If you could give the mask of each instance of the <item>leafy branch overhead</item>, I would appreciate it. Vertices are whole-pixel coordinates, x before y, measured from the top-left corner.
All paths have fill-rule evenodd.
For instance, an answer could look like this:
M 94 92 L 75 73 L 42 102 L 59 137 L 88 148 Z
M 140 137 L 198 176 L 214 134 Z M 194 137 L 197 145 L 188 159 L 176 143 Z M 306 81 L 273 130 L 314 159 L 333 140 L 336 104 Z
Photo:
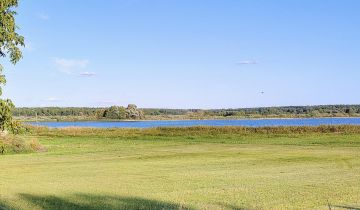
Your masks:
M 14 16 L 17 14 L 13 9 L 13 8 L 18 6 L 18 0 L 1 0 L 0 3 L 0 56 L 4 57 L 9 54 L 10 61 L 15 65 L 22 57 L 22 53 L 18 46 L 25 46 L 24 41 L 24 37 L 18 34 L 16 31 L 18 28 L 16 25 Z
M 18 0 L 1 0 L 0 3 L 0 57 L 4 57 L 8 56 L 11 63 L 16 64 L 22 57 L 22 53 L 19 47 L 25 46 L 24 41 L 24 37 L 18 34 L 17 31 L 18 27 L 16 26 L 15 19 L 15 15 L 17 14 L 14 10 L 18 5 Z M 12 129 L 14 123 L 12 120 L 12 115 L 11 111 L 14 106 L 10 99 L 0 99 L 0 130 L 4 130 L 7 128 Z M 0 97 L 2 94 L 2 90 L 1 85 L 6 85 L 6 79 L 3 73 L 3 67 L 0 63 Z

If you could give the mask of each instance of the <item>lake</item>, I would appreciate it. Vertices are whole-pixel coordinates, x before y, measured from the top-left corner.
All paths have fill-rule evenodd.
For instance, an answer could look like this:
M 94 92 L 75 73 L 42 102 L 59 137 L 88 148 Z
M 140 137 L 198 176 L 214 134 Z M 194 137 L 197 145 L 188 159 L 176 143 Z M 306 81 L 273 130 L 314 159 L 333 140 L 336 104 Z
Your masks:
M 360 125 L 360 118 L 307 118 L 303 119 L 248 119 L 226 120 L 178 120 L 168 121 L 164 120 L 158 121 L 89 121 L 67 122 L 31 122 L 28 124 L 40 126 L 45 126 L 53 128 L 70 127 L 84 127 L 107 128 L 141 128 L 164 127 L 178 127 L 201 126 L 244 126 L 253 127 L 276 126 L 308 126 L 331 125 Z

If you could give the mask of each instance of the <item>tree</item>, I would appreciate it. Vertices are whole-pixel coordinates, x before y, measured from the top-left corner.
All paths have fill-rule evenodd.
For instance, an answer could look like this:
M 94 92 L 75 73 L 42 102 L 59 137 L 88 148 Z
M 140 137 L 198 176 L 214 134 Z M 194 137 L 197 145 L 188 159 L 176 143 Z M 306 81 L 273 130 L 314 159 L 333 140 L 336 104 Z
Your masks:
M 11 63 L 15 65 L 22 57 L 20 46 L 25 46 L 24 41 L 24 37 L 20 35 L 16 32 L 18 28 L 16 25 L 14 16 L 17 14 L 13 9 L 18 6 L 18 0 L 1 0 L 0 3 L 0 57 L 4 57 L 8 56 Z M 10 99 L 0 99 L 0 130 L 4 131 L 7 128 L 13 130 L 12 112 L 11 111 L 14 105 Z M 3 67 L 0 63 L 0 97 L 2 94 L 2 88 L 6 83 L 5 75 L 3 73 Z
M 111 106 L 110 108 L 105 110 L 104 115 L 105 118 L 114 119 L 125 119 L 126 117 L 126 109 L 124 107 L 120 106 L 121 107 L 117 106 Z
M 142 111 L 138 109 L 136 105 L 134 104 L 129 104 L 127 108 L 126 109 L 126 118 L 129 119 L 142 119 L 144 116 Z
M 119 110 L 117 106 L 111 106 L 110 108 L 106 110 L 105 117 L 111 119 L 119 119 Z

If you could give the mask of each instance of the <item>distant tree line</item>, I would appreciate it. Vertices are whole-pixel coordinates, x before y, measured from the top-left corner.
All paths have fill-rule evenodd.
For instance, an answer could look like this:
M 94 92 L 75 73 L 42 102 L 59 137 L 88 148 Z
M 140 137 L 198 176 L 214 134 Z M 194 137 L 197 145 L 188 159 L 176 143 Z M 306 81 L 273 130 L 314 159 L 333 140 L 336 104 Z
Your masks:
M 288 117 L 305 116 L 309 117 L 334 116 L 356 116 L 360 115 L 360 105 L 320 105 L 318 106 L 295 106 L 273 107 L 248 108 L 228 109 L 212 109 L 208 110 L 194 109 L 144 109 L 145 115 L 182 115 L 189 114 L 202 116 L 206 116 L 237 117 L 249 117 L 253 116 L 266 117 L 270 116 L 279 117 Z
M 12 111 L 14 116 L 84 116 L 99 119 L 142 119 L 153 116 L 175 116 L 210 117 L 320 117 L 351 116 L 360 116 L 360 105 L 331 105 L 309 106 L 296 106 L 274 107 L 249 108 L 229 109 L 212 109 L 208 110 L 194 109 L 160 109 L 152 108 L 138 109 L 136 105 L 131 104 L 126 107 L 120 106 L 113 106 L 106 108 L 71 107 L 56 107 L 16 108 Z
M 98 119 L 143 119 L 144 117 L 143 111 L 137 108 L 137 106 L 133 104 L 129 104 L 127 107 L 119 106 L 112 106 L 108 108 L 100 108 L 78 107 L 37 107 L 30 108 L 28 107 L 16 108 L 12 111 L 14 116 L 30 117 L 39 116 L 53 116 L 51 117 L 60 116 L 77 116 L 92 117 Z
M 318 106 L 295 106 L 273 107 L 250 108 L 232 109 L 220 109 L 208 110 L 206 114 L 218 116 L 255 116 L 285 116 L 283 117 L 292 116 L 306 116 L 310 117 L 333 116 L 356 116 L 360 114 L 360 105 L 320 105 Z
M 154 115 L 152 116 L 161 115 L 185 115 L 189 113 L 190 112 L 196 112 L 201 110 L 199 109 L 163 109 L 149 108 L 145 108 L 147 109 L 143 109 L 145 115 Z

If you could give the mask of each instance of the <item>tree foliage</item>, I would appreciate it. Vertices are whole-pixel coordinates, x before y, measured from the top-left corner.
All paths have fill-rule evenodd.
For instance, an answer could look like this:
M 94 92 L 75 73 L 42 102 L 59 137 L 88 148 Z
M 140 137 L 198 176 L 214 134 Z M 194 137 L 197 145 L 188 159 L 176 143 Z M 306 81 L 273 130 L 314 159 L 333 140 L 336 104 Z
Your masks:
M 112 106 L 109 108 L 104 110 L 103 118 L 114 119 L 132 119 L 134 120 L 139 119 L 143 119 L 144 117 L 142 110 L 138 109 L 136 105 L 132 104 L 128 104 L 127 108 L 120 106 Z
M 126 117 L 126 111 L 124 107 L 120 106 L 112 106 L 109 108 L 104 110 L 103 113 L 103 117 L 110 119 L 125 119 Z
M 142 119 L 143 117 L 143 112 L 137 108 L 138 107 L 134 104 L 129 104 L 127 108 L 126 109 L 126 118 L 129 119 Z
M 17 14 L 14 10 L 18 5 L 18 0 L 1 0 L 0 3 L 0 56 L 4 57 L 8 56 L 11 63 L 16 64 L 22 57 L 21 51 L 19 47 L 24 45 L 24 37 L 18 34 L 17 31 L 18 27 L 16 26 L 15 19 L 15 15 Z M 0 130 L 4 130 L 8 128 L 13 131 L 13 125 L 11 111 L 14 106 L 10 99 L 0 99 Z M 6 83 L 6 79 L 3 73 L 3 67 L 0 63 L 0 97 L 2 94 L 2 88 Z
M 240 118 L 254 118 L 259 117 L 263 118 L 270 117 L 360 117 L 360 105 L 332 105 L 310 106 L 297 106 L 275 107 L 248 108 L 230 109 L 212 109 L 208 110 L 194 109 L 167 109 L 145 108 L 140 109 L 135 106 L 130 104 L 127 108 L 120 106 L 115 106 L 107 108 L 74 107 L 58 107 L 20 108 L 16 108 L 12 111 L 15 116 L 22 117 L 46 116 L 55 117 L 65 117 L 69 116 L 84 117 L 84 119 L 135 119 L 154 118 L 164 116 L 177 116 L 187 118 L 191 117 L 196 118 L 215 118 L 219 117 Z
M 139 109 L 136 105 L 130 103 L 127 107 L 119 106 L 113 106 L 106 108 L 77 107 L 45 107 L 31 108 L 27 107 L 19 108 L 15 108 L 13 111 L 13 115 L 19 117 L 32 117 L 36 116 L 43 117 L 47 116 L 50 117 L 83 117 L 87 119 L 115 119 L 119 120 L 124 119 L 144 119 L 143 109 Z

